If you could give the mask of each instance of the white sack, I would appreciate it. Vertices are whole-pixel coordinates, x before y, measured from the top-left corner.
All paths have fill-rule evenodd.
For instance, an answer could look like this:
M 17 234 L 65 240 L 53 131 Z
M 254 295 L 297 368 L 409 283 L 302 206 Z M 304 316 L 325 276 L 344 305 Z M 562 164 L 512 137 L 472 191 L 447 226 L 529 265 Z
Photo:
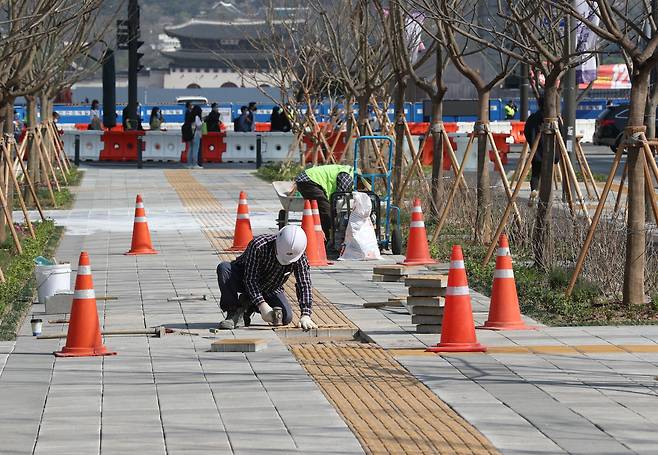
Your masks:
M 353 207 L 349 219 L 345 237 L 345 246 L 339 260 L 379 260 L 381 257 L 374 227 L 370 218 L 370 214 L 372 209 L 372 203 L 370 198 L 367 194 L 358 192 L 353 192 Z

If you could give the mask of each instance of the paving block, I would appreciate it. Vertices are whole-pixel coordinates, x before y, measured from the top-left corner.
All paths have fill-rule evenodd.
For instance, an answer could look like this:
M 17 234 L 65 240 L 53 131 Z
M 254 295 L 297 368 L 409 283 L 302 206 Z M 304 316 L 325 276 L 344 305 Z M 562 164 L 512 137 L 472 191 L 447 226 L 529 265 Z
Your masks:
M 433 275 L 411 275 L 405 278 L 405 285 L 408 287 L 413 287 L 430 288 L 428 287 L 445 288 L 447 285 L 447 276 L 445 275 L 431 274 Z
M 373 267 L 373 274 L 392 276 L 396 276 L 400 277 L 408 274 L 406 266 L 402 265 L 382 265 Z
M 267 341 L 263 339 L 224 339 L 215 341 L 211 345 L 211 352 L 257 352 L 267 348 Z
M 372 277 L 372 281 L 375 282 L 402 282 L 402 281 L 404 277 L 402 276 L 380 275 L 382 274 L 373 274 Z
M 46 314 L 57 314 L 70 313 L 71 309 L 73 296 L 73 292 L 66 292 L 62 293 L 56 294 L 47 298 L 45 304 L 45 310 Z
M 409 287 L 409 296 L 426 297 L 437 297 L 445 295 L 445 288 L 431 287 Z
M 434 315 L 424 315 L 412 314 L 412 324 L 421 325 L 441 325 L 443 317 L 442 315 L 438 316 Z
M 420 324 L 416 326 L 416 333 L 423 334 L 440 334 L 441 332 L 441 325 L 424 324 Z
M 428 306 L 435 307 L 444 306 L 445 302 L 444 298 L 439 297 L 435 296 L 428 297 L 418 296 L 409 296 L 406 300 L 407 306 Z
M 409 313 L 413 315 L 441 316 L 442 318 L 443 312 L 443 307 L 435 305 L 435 306 L 414 305 L 410 305 L 408 308 Z

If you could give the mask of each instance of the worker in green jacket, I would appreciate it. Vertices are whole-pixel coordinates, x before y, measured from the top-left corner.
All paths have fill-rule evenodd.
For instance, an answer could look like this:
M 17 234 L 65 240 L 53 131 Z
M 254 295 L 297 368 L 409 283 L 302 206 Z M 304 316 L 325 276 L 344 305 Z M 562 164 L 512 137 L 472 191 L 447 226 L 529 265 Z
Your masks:
M 335 165 L 322 165 L 309 168 L 299 174 L 295 179 L 296 189 L 305 199 L 317 201 L 319 213 L 323 231 L 326 239 L 330 239 L 330 233 L 332 225 L 330 199 L 335 192 L 349 192 L 353 191 L 353 168 L 350 166 L 333 164 Z M 294 193 L 295 189 L 294 187 L 291 193 Z

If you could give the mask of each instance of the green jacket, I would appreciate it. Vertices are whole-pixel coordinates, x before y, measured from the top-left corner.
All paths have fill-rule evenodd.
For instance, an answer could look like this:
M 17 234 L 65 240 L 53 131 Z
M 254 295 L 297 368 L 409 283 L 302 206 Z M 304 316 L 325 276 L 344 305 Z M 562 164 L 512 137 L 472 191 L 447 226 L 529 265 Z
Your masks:
M 344 172 L 351 174 L 353 171 L 351 166 L 343 165 L 323 165 L 309 168 L 305 171 L 308 177 L 315 183 L 322 187 L 328 199 L 330 199 L 333 194 L 336 190 L 337 182 L 336 184 L 336 179 L 339 173 Z

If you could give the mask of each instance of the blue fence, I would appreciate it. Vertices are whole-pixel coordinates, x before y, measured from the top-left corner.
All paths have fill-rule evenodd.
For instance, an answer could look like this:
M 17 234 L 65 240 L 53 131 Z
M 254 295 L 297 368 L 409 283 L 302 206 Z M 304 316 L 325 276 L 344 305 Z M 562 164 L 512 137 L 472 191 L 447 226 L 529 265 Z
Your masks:
M 55 105 L 53 110 L 60 115 L 60 122 L 67 124 L 84 124 L 89 123 L 89 106 L 79 105 Z M 604 110 L 608 100 L 604 99 L 590 99 L 579 102 L 577 110 L 577 119 L 594 119 Z M 427 121 L 430 114 L 425 111 L 424 102 L 405 103 L 405 115 L 408 122 L 418 122 Z M 167 122 L 176 123 L 182 123 L 184 119 L 184 105 L 159 105 Z M 505 120 L 504 107 L 507 100 L 495 99 L 490 101 L 490 121 Z M 239 115 L 241 105 L 233 103 L 218 104 L 222 112 L 231 111 L 231 119 L 223 118 L 223 122 L 230 122 Z M 268 122 L 273 105 L 260 104 L 255 118 L 257 122 Z M 315 114 L 318 121 L 324 121 L 329 119 L 332 108 L 327 102 L 316 107 Z M 447 115 L 442 119 L 446 122 L 467 122 L 476 120 L 476 115 L 467 115 L 451 116 Z M 143 122 L 147 124 L 153 105 L 140 106 L 140 114 Z M 15 106 L 18 117 L 24 120 L 25 116 L 25 106 Z M 117 123 L 121 124 L 123 106 L 118 106 L 117 111 Z M 529 109 L 534 112 L 537 108 L 537 104 L 533 97 L 529 103 Z M 387 113 L 390 119 L 394 120 L 394 111 L 391 107 Z M 627 100 L 612 100 L 613 104 L 627 103 Z M 520 106 L 520 99 L 513 99 L 517 106 Z M 521 117 L 518 111 L 515 116 L 516 121 Z M 354 105 L 355 113 L 358 113 L 358 105 Z M 203 111 L 208 111 L 209 107 L 205 106 Z

